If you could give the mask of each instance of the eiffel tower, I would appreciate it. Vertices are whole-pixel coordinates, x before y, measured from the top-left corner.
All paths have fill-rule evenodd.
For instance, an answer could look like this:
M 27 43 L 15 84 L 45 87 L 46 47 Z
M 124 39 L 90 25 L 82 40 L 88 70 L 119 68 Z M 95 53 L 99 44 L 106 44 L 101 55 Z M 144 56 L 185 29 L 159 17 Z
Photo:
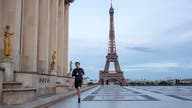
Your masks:
M 100 71 L 100 83 L 104 84 L 106 81 L 108 84 L 108 80 L 115 80 L 119 81 L 122 86 L 126 85 L 126 81 L 124 77 L 123 72 L 121 70 L 118 60 L 118 56 L 116 52 L 115 36 L 114 23 L 114 9 L 112 5 L 112 1 L 111 3 L 111 7 L 109 11 L 110 17 L 110 25 L 109 38 L 108 53 L 106 57 L 106 62 L 105 66 L 104 71 Z M 109 69 L 111 61 L 113 64 L 114 62 L 115 71 L 110 71 Z

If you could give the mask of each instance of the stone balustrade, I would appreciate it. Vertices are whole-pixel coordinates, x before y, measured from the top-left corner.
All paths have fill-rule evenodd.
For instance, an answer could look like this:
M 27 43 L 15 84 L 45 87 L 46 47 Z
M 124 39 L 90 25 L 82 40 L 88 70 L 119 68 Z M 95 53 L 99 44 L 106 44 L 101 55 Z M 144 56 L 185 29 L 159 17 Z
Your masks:
M 55 94 L 56 82 L 56 75 L 41 74 L 38 76 L 38 82 L 39 80 L 38 84 L 39 84 L 37 88 L 38 88 L 38 94 L 37 92 L 38 96 L 44 95 Z

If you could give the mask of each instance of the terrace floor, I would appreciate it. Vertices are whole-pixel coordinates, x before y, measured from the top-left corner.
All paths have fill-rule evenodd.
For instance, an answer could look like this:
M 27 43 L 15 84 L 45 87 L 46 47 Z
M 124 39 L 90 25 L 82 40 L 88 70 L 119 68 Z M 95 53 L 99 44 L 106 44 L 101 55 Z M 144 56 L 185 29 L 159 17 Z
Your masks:
M 82 92 L 81 98 L 82 100 L 80 104 L 77 103 L 77 96 L 74 96 L 67 99 L 61 101 L 49 107 L 50 108 L 129 108 L 180 108 L 192 108 L 192 86 L 132 86 L 125 87 L 115 86 L 99 86 L 95 88 L 94 88 L 83 93 Z

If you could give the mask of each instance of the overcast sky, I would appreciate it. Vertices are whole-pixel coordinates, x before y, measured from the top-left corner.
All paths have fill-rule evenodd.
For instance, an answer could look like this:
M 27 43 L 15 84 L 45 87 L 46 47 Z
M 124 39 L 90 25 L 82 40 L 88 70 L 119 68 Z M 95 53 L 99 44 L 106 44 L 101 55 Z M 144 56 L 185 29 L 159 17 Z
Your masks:
M 148 79 L 152 80 L 154 79 L 177 78 L 192 78 L 192 13 L 191 15 L 192 7 L 192 0 L 113 0 L 113 6 L 115 10 L 115 33 L 116 37 L 117 53 L 119 57 L 119 62 L 122 70 L 126 78 L 135 80 L 138 79 Z M 110 0 L 76 0 L 70 7 L 70 25 L 69 52 L 69 60 L 76 61 L 80 61 L 82 66 L 86 72 L 86 76 L 90 77 L 92 79 L 99 79 L 99 70 L 103 70 L 106 59 L 105 57 L 107 54 L 108 48 L 109 26 L 109 16 Z

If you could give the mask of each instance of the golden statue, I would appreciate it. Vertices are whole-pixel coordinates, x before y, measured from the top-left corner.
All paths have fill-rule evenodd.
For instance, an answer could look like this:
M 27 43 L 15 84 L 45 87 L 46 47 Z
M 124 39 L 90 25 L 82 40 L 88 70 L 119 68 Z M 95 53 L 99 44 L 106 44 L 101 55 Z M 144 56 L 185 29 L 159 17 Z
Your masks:
M 72 74 L 72 61 L 70 61 L 70 74 Z
M 51 70 L 54 70 L 56 62 L 56 52 L 55 50 L 52 56 L 51 66 Z
M 10 39 L 11 35 L 15 34 L 14 33 L 10 33 L 9 30 L 10 29 L 9 25 L 6 25 L 4 29 L 4 55 L 7 56 L 11 56 L 12 51 L 11 40 Z

